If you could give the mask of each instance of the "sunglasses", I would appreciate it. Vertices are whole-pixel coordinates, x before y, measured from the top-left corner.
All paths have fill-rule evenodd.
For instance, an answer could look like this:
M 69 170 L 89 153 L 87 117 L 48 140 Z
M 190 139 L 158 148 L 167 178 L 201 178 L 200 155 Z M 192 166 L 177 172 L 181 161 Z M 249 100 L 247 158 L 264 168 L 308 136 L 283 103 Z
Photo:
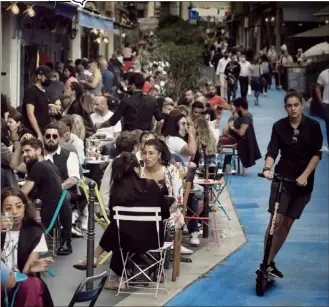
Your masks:
M 52 137 L 53 140 L 57 140 L 59 136 L 56 134 L 45 134 L 45 138 L 47 139 L 51 139 Z
M 292 144 L 296 144 L 298 141 L 299 130 L 298 129 L 294 129 L 293 134 L 293 138 L 292 136 L 291 142 Z

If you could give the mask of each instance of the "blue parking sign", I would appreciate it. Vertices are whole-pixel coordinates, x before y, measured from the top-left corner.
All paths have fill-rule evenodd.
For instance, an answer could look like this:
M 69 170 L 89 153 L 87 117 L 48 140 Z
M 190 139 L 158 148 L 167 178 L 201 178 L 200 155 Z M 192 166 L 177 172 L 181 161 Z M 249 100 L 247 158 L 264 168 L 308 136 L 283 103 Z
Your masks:
M 193 10 L 189 10 L 189 15 L 188 13 L 189 20 L 197 20 L 198 16 L 198 12 Z

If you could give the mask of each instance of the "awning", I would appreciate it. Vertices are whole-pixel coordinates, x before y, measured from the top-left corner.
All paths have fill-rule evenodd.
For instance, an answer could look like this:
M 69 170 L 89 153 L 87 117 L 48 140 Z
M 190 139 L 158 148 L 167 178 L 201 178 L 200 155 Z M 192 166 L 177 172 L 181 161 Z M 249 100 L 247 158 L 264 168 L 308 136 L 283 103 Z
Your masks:
M 313 15 L 318 9 L 319 8 L 309 7 L 308 8 L 302 7 L 299 8 L 295 7 L 284 7 L 282 8 L 283 16 L 283 21 L 286 22 L 300 22 L 298 23 L 314 21 L 314 19 Z
M 318 11 L 314 14 L 312 15 L 315 17 L 328 16 L 329 14 L 329 6 L 326 7 Z
M 78 23 L 82 26 L 89 28 L 101 30 L 113 30 L 114 28 L 113 23 L 113 19 L 111 18 L 89 12 L 79 8 L 78 13 Z
M 291 37 L 297 38 L 305 37 L 329 37 L 329 24 L 326 24 L 326 25 L 309 30 L 295 35 Z

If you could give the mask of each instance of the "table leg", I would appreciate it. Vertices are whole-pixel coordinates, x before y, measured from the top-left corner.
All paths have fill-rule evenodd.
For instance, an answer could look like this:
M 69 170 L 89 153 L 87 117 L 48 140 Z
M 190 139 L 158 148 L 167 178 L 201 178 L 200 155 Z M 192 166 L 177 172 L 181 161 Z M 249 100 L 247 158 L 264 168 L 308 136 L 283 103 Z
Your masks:
M 203 208 L 204 217 L 207 218 L 209 217 L 209 185 L 204 185 L 204 210 Z M 208 238 L 209 236 L 209 227 L 208 220 L 205 221 L 207 222 L 203 222 L 203 236 L 204 238 Z

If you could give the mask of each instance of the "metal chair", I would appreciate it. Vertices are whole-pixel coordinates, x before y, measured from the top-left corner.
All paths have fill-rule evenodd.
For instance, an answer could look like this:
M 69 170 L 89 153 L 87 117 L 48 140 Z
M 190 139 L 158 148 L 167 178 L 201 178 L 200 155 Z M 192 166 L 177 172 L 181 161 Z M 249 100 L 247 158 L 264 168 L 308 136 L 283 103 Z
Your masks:
M 73 307 L 76 303 L 89 302 L 90 302 L 89 307 L 91 307 L 95 306 L 97 300 L 104 287 L 109 275 L 107 271 L 104 271 L 104 272 L 98 275 L 93 276 L 89 277 L 82 281 L 76 290 L 74 294 L 68 307 Z M 94 282 L 96 281 L 100 281 L 99 285 L 95 288 L 92 290 L 87 290 L 83 291 L 83 288 L 90 282 Z
M 125 286 L 127 290 L 130 288 L 145 289 L 145 287 L 137 286 L 141 283 L 135 280 L 139 276 L 143 277 L 147 280 L 142 283 L 147 285 L 155 284 L 155 287 L 149 287 L 148 290 L 155 290 L 154 298 L 157 298 L 158 290 L 163 289 L 168 293 L 164 263 L 166 254 L 173 244 L 172 242 L 165 242 L 161 245 L 160 238 L 160 223 L 162 223 L 161 211 L 161 207 L 130 207 L 117 206 L 113 207 L 114 217 L 117 223 L 119 244 L 120 246 L 120 252 L 123 265 L 123 271 L 120 280 L 117 295 L 121 293 L 138 294 L 151 294 L 150 292 L 146 292 L 136 291 L 137 292 L 122 291 L 120 287 Z M 158 247 L 154 249 L 145 252 L 144 255 L 150 260 L 148 264 L 143 267 L 134 260 L 135 253 L 130 251 L 126 251 L 126 255 L 121 247 L 120 232 L 120 226 L 122 222 L 126 222 L 128 221 L 141 222 L 145 223 L 147 222 L 154 223 L 156 227 L 158 243 Z M 137 273 L 128 274 L 129 270 L 127 265 L 131 265 Z M 149 273 L 157 269 L 155 280 L 151 277 Z M 160 286 L 162 275 L 164 278 L 164 288 Z

